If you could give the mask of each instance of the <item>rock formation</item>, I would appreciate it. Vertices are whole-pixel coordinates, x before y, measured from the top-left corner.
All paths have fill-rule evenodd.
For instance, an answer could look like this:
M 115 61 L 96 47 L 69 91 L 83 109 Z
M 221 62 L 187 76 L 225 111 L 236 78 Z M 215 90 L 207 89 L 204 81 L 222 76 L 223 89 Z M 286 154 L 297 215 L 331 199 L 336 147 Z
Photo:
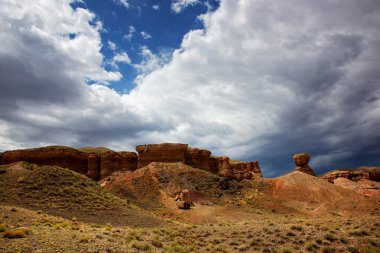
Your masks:
M 69 147 L 59 146 L 49 146 L 47 147 L 29 149 L 9 151 L 2 153 L 1 164 L 8 164 L 20 161 L 24 161 L 36 164 L 40 166 L 45 165 L 54 165 L 62 167 L 67 168 L 82 174 L 87 174 L 88 160 L 88 155 L 77 150 Z
M 209 164 L 210 162 L 211 152 L 205 149 L 192 148 L 188 147 L 185 154 L 185 163 L 193 167 L 206 170 L 210 170 L 210 166 Z
M 219 157 L 219 159 L 218 172 L 219 176 L 232 179 L 233 178 L 233 174 L 232 169 L 230 163 L 230 158 L 228 157 Z
M 104 178 L 114 172 L 119 171 L 135 170 L 137 167 L 137 157 L 136 153 L 132 152 L 123 152 L 107 151 L 109 152 L 102 153 L 100 156 L 101 178 Z
M 101 175 L 100 156 L 96 154 L 92 153 L 88 155 L 88 162 L 87 166 L 88 170 L 87 172 L 87 176 L 94 180 L 99 180 Z
M 139 155 L 134 152 L 117 152 L 103 147 L 93 148 L 89 147 L 81 149 L 59 146 L 51 146 L 39 148 L 9 151 L 0 154 L 0 164 L 7 164 L 20 161 L 24 161 L 41 165 L 54 165 L 68 168 L 96 180 L 102 179 L 117 171 L 132 171 L 146 166 L 153 162 L 170 163 L 175 163 L 179 162 L 200 169 L 209 171 L 229 180 L 240 180 L 262 177 L 260 168 L 257 161 L 251 162 L 231 162 L 229 157 L 224 156 L 220 157 L 211 156 L 211 152 L 205 149 L 191 148 L 187 144 L 167 143 L 162 144 L 154 144 L 140 145 L 135 148 Z
M 140 145 L 135 148 L 138 153 L 138 163 L 137 168 L 141 168 L 146 166 L 153 162 L 158 162 L 173 163 L 178 162 L 185 163 L 185 156 L 188 146 L 187 144 L 169 143 L 162 144 L 152 144 Z
M 345 169 L 337 170 L 330 172 L 326 173 L 321 177 L 331 183 L 333 183 L 335 179 L 340 178 L 345 178 L 349 180 L 356 181 L 356 182 L 361 180 L 364 179 L 373 181 L 380 182 L 380 167 L 359 167 L 361 168 L 353 169 Z
M 294 155 L 293 156 L 294 162 L 296 166 L 295 170 L 298 171 L 314 176 L 315 176 L 315 174 L 314 172 L 308 165 L 310 159 L 310 155 L 307 153 L 298 153 Z
M 99 154 L 91 152 L 89 153 L 80 151 L 73 148 L 61 146 L 49 146 L 47 147 L 20 150 L 8 151 L 1 154 L 0 159 L 0 164 L 8 164 L 20 161 L 24 161 L 42 166 L 45 165 L 54 165 L 70 169 L 79 173 L 84 174 L 95 180 L 98 180 L 107 176 L 116 171 L 133 170 L 137 169 L 137 155 L 133 152 L 121 152 L 109 151 Z
M 192 204 L 191 198 L 190 197 L 190 193 L 188 189 L 184 189 L 176 196 L 175 201 L 177 201 L 177 204 L 178 208 L 183 209 L 190 209 L 190 207 Z

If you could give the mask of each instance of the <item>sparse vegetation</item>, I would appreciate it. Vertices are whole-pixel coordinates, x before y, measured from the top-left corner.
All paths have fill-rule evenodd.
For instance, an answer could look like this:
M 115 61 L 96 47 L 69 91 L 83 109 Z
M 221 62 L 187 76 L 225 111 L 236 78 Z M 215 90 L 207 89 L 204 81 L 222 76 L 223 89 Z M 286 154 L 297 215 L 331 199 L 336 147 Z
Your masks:
M 30 231 L 26 228 L 16 228 L 18 229 L 8 230 L 4 231 L 3 236 L 3 237 L 12 239 L 13 238 L 22 238 L 26 236 L 29 232 Z
M 10 170 L 0 176 L 7 179 L 0 178 L 0 187 L 7 190 L 0 193 L 0 197 L 6 200 L 0 207 L 0 237 L 4 237 L 0 247 L 0 251 L 31 252 L 38 246 L 45 252 L 53 252 L 58 248 L 65 252 L 167 252 L 328 252 L 380 252 L 380 226 L 378 214 L 359 217 L 352 216 L 348 219 L 343 216 L 322 213 L 319 217 L 298 214 L 291 209 L 287 209 L 258 191 L 252 189 L 262 189 L 259 183 L 254 188 L 241 189 L 218 196 L 220 189 L 214 188 L 211 194 L 209 189 L 200 192 L 207 193 L 206 197 L 219 199 L 212 202 L 196 202 L 194 208 L 184 211 L 170 208 L 170 199 L 163 205 L 151 211 L 151 206 L 147 206 L 147 211 L 132 205 L 118 205 L 126 202 L 101 188 L 98 184 L 76 173 L 58 167 L 48 167 L 45 172 L 38 168 L 31 170 L 14 172 Z M 157 179 L 174 188 L 173 180 L 180 182 L 185 177 L 182 170 L 161 165 L 162 169 Z M 198 189 L 206 188 L 215 178 L 209 178 L 203 182 L 201 177 L 207 177 L 207 172 L 194 176 L 198 171 L 190 168 L 187 172 L 193 176 L 186 178 L 186 188 L 196 180 Z M 139 189 L 139 194 L 151 190 L 146 186 Z M 22 240 L 9 240 L 4 238 L 23 238 Z M 193 199 L 205 197 L 200 194 Z M 175 173 L 174 180 L 169 174 Z M 161 194 L 168 188 L 160 189 Z M 15 202 L 9 201 L 11 196 Z M 196 191 L 194 186 L 190 191 Z M 264 207 L 268 202 L 270 207 Z M 246 195 L 252 202 L 247 201 Z
M 7 228 L 4 224 L 0 224 L 0 232 L 3 232 L 7 230 Z

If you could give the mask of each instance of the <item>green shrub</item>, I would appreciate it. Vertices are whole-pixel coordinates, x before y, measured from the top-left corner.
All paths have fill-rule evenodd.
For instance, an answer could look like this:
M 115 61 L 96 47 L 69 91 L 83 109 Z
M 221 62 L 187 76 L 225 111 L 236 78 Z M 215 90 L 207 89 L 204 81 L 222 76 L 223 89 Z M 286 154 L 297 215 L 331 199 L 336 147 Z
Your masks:
M 4 224 L 0 224 L 0 232 L 3 232 L 7 230 L 6 226 Z
M 312 251 L 319 248 L 319 246 L 313 243 L 308 243 L 306 247 L 306 248 L 308 251 Z
M 6 230 L 3 235 L 5 239 L 6 238 L 22 238 L 26 236 L 29 232 L 30 231 L 26 228 L 16 228 L 18 229 L 10 230 Z
M 297 236 L 292 232 L 291 231 L 287 233 L 286 236 L 290 237 L 295 236 Z
M 135 240 L 132 240 L 129 245 L 129 246 L 134 248 L 140 251 L 146 251 L 150 249 L 150 245 L 146 243 Z
M 324 236 L 324 240 L 325 239 L 331 242 L 332 242 L 338 239 L 333 235 L 331 234 L 327 234 Z
M 349 235 L 354 236 L 367 236 L 370 234 L 365 230 L 361 230 L 357 229 L 359 230 L 354 230 L 350 232 L 349 231 Z
M 162 242 L 161 242 L 157 239 L 153 239 L 151 242 L 152 245 L 158 248 L 164 247 L 163 246 Z
M 359 250 L 357 248 L 350 246 L 346 249 L 351 253 L 359 253 Z
M 292 225 L 291 228 L 292 230 L 296 230 L 301 231 L 303 230 L 303 227 L 299 225 Z
M 87 236 L 83 236 L 85 237 L 81 237 L 79 241 L 81 243 L 88 243 L 90 240 L 91 239 Z
M 23 176 L 21 176 L 17 178 L 17 182 L 21 183 L 24 182 L 25 182 L 25 177 Z
M 335 253 L 335 249 L 333 248 L 328 247 L 324 247 L 322 250 L 323 253 Z

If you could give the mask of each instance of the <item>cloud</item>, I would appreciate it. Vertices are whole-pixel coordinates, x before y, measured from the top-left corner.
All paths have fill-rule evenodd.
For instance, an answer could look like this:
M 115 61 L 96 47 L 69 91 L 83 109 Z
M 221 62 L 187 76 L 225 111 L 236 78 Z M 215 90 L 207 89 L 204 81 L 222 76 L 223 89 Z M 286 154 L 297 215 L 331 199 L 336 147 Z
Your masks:
M 380 142 L 380 134 L 375 129 L 379 122 L 380 102 L 378 98 L 380 77 L 378 69 L 380 59 L 376 53 L 379 48 L 379 21 L 376 17 L 380 7 L 375 1 L 367 1 L 359 5 L 354 1 L 321 1 L 311 3 L 307 1 L 221 1 L 220 9 L 202 16 L 206 29 L 190 31 L 185 37 L 180 48 L 174 52 L 172 62 L 145 76 L 130 96 L 131 101 L 138 101 L 137 110 L 147 112 L 147 104 L 154 105 L 155 110 L 149 111 L 153 118 L 163 114 L 177 126 L 170 131 L 170 135 L 195 145 L 208 147 L 220 154 L 227 154 L 242 159 L 259 159 L 267 175 L 274 175 L 294 168 L 291 157 L 293 153 L 306 151 L 317 157 L 326 156 L 340 150 L 364 156 Z M 331 162 L 321 165 L 315 164 L 315 170 L 322 171 L 341 164 Z M 339 163 L 358 164 L 350 155 Z M 380 161 L 372 158 L 372 163 Z
M 153 5 L 152 8 L 153 9 L 157 11 L 161 10 L 160 9 L 160 7 L 157 3 L 157 5 Z
M 179 13 L 181 12 L 186 8 L 190 6 L 197 5 L 195 4 L 199 4 L 202 2 L 199 0 L 174 0 L 172 1 L 171 10 L 175 12 L 175 13 Z
M 133 36 L 136 31 L 135 27 L 131 25 L 128 27 L 128 34 L 124 35 L 123 38 L 130 41 L 133 37 Z
M 112 59 L 111 64 L 112 65 L 115 67 L 116 67 L 118 63 L 122 63 L 131 64 L 131 61 L 127 53 L 123 52 L 121 53 L 119 53 L 115 55 Z
M 116 44 L 111 41 L 109 41 L 107 42 L 109 49 L 112 49 L 110 50 L 115 51 L 117 47 Z
M 100 51 L 101 25 L 93 13 L 81 8 L 73 10 L 68 1 L 35 1 L 31 4 L 6 1 L 1 7 L 0 40 L 0 134 L 1 148 L 35 146 L 54 143 L 75 146 L 102 145 L 118 149 L 132 149 L 134 145 L 145 143 L 180 142 L 210 149 L 217 155 L 229 155 L 234 159 L 259 160 L 265 176 L 274 176 L 294 169 L 291 158 L 293 153 L 306 151 L 312 154 L 311 165 L 319 172 L 338 167 L 379 164 L 380 122 L 380 55 L 380 26 L 378 16 L 380 8 L 376 0 L 313 1 L 297 0 L 286 1 L 264 0 L 244 1 L 222 0 L 219 8 L 200 17 L 204 24 L 204 29 L 191 31 L 184 37 L 180 48 L 172 52 L 154 53 L 145 46 L 141 47 L 142 63 L 131 64 L 140 73 L 136 80 L 137 87 L 128 94 L 120 94 L 104 85 L 121 78 L 121 73 L 108 71 L 103 68 L 105 61 Z M 95 84 L 86 86 L 89 79 Z
M 137 70 L 139 74 L 135 81 L 136 82 L 138 82 L 149 74 L 161 68 L 171 60 L 171 55 L 172 51 L 168 50 L 162 50 L 158 53 L 160 54 L 155 54 L 146 46 L 141 46 L 140 51 L 140 55 L 142 58 L 141 62 L 137 64 L 133 64 L 133 67 Z
M 145 39 L 151 39 L 152 37 L 150 34 L 144 31 L 141 31 L 140 33 L 144 40 Z
M 128 0 L 113 0 L 114 2 L 120 5 L 125 7 L 127 10 L 129 7 L 129 5 Z

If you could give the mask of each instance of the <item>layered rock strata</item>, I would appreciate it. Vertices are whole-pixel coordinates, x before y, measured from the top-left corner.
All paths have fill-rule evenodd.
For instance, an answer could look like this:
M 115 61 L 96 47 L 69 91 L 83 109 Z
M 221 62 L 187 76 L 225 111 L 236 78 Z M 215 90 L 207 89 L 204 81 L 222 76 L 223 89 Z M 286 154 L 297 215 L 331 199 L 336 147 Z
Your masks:
M 358 182 L 359 181 L 364 179 L 373 181 L 380 182 L 380 167 L 363 167 L 361 168 L 349 170 L 341 170 L 333 171 L 323 175 L 323 178 L 331 183 L 333 183 L 335 179 L 340 178 L 344 178 L 349 180 Z
M 137 168 L 141 168 L 146 166 L 153 162 L 157 162 L 174 163 L 178 162 L 185 163 L 186 159 L 185 157 L 188 146 L 187 144 L 171 143 L 165 143 L 161 144 L 152 144 L 140 145 L 135 148 L 138 153 L 138 163 Z
M 120 152 L 110 151 L 99 154 L 92 152 L 82 152 L 74 148 L 59 146 L 49 146 L 40 148 L 9 151 L 7 151 L 1 154 L 0 159 L 0 164 L 8 164 L 20 161 L 24 161 L 36 164 L 40 166 L 47 165 L 54 165 L 69 169 L 88 176 L 94 180 L 98 180 L 107 176 L 116 171 L 135 170 L 137 167 L 137 155 L 133 152 Z
M 95 180 L 104 178 L 117 171 L 133 171 L 148 165 L 153 162 L 171 163 L 175 163 L 179 162 L 197 168 L 215 173 L 227 179 L 234 179 L 240 181 L 244 179 L 250 179 L 258 177 L 262 177 L 260 168 L 257 161 L 251 162 L 231 162 L 229 157 L 224 156 L 220 157 L 211 156 L 211 152 L 205 149 L 191 148 L 187 144 L 171 143 L 165 143 L 163 144 L 154 144 L 140 145 L 136 147 L 137 154 L 134 152 L 117 152 L 106 149 L 101 152 L 84 152 L 74 148 L 59 146 L 52 146 L 40 148 L 10 151 L 0 154 L 0 164 L 7 164 L 20 161 L 24 161 L 41 165 L 54 165 L 67 168 L 86 175 Z

